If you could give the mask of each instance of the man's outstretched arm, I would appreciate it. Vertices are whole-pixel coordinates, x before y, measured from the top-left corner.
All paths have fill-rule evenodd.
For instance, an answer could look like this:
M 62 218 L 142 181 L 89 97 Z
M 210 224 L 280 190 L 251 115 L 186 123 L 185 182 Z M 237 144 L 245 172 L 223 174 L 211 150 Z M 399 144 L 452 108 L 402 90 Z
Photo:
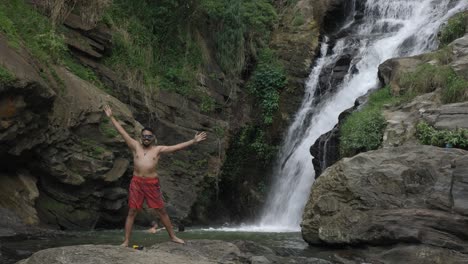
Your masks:
M 112 114 L 112 110 L 109 105 L 105 105 L 104 108 L 104 110 L 106 114 L 111 120 L 112 123 L 117 130 L 122 136 L 127 144 L 132 150 L 136 149 L 136 147 L 137 141 L 130 137 L 123 127 L 120 124 L 114 117 Z
M 169 153 L 177 151 L 188 147 L 194 144 L 204 140 L 205 140 L 207 136 L 208 135 L 204 132 L 200 133 L 196 133 L 195 137 L 191 140 L 171 146 L 160 146 L 160 152 L 163 153 Z

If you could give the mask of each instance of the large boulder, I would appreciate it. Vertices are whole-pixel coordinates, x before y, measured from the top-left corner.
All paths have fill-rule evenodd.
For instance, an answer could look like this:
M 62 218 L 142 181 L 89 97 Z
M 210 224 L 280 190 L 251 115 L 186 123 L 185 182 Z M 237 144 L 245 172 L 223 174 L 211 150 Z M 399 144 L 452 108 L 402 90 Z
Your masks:
M 422 244 L 468 253 L 467 231 L 465 227 L 468 223 L 468 152 L 460 149 L 446 149 L 429 146 L 402 146 L 404 147 L 387 148 L 363 153 L 351 158 L 345 158 L 326 170 L 314 184 L 303 216 L 302 229 L 303 238 L 311 245 L 386 245 L 400 243 L 409 243 Z

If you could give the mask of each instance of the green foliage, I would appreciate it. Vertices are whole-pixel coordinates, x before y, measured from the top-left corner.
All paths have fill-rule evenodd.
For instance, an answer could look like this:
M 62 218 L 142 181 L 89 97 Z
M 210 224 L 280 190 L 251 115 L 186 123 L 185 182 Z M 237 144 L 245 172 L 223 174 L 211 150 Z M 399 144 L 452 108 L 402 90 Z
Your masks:
M 242 21 L 245 21 L 246 28 L 250 33 L 255 35 L 260 40 L 268 40 L 270 32 L 273 30 L 274 26 L 278 21 L 278 17 L 275 9 L 272 4 L 270 0 L 243 0 L 242 3 Z
M 261 128 L 256 126 L 246 126 L 238 133 L 234 137 L 227 152 L 227 157 L 223 165 L 223 178 L 235 179 L 240 174 L 247 164 L 252 163 L 252 160 L 258 161 L 265 166 L 271 162 L 278 150 L 278 146 L 275 146 L 268 143 L 265 137 L 265 134 Z
M 468 100 L 468 81 L 460 77 L 454 72 L 452 72 L 448 78 L 447 82 L 447 86 L 442 91 L 442 102 L 447 103 L 451 103 L 460 102 Z
M 99 129 L 101 133 L 105 136 L 109 138 L 114 138 L 119 135 L 119 134 L 115 128 L 109 123 L 109 119 L 103 119 L 101 123 L 99 125 Z
M 150 1 L 128 0 L 115 0 L 112 6 L 104 16 L 106 23 L 110 24 L 117 32 L 113 38 L 114 46 L 112 54 L 105 62 L 112 68 L 123 73 L 128 81 L 133 85 L 141 84 L 153 88 L 159 87 L 163 89 L 170 90 L 186 95 L 191 93 L 195 84 L 195 75 L 202 60 L 200 49 L 190 33 L 190 18 L 194 11 L 195 6 L 192 1 L 172 0 Z
M 214 111 L 216 105 L 215 100 L 208 95 L 207 94 L 203 94 L 201 97 L 200 110 L 203 112 L 208 113 Z
M 49 63 L 57 63 L 64 55 L 66 48 L 63 37 L 46 17 L 40 14 L 24 1 L 19 0 L 0 1 L 0 29 L 6 35 L 11 46 L 17 48 L 23 43 L 34 56 L 43 62 Z
M 91 83 L 102 90 L 106 91 L 107 93 L 112 94 L 113 92 L 110 88 L 104 85 L 100 80 L 96 74 L 92 69 L 81 64 L 72 59 L 70 56 L 66 56 L 63 62 L 64 64 L 69 70 L 82 79 L 87 81 Z
M 240 133 L 236 142 L 237 146 L 238 146 L 249 153 L 253 153 L 258 159 L 263 161 L 265 164 L 272 160 L 278 151 L 278 147 L 268 143 L 265 137 L 265 133 L 260 127 L 254 126 L 247 126 L 242 129 Z
M 417 136 L 419 140 L 422 144 L 438 146 L 443 147 L 449 144 L 453 147 L 467 149 L 468 147 L 468 129 L 457 129 L 453 131 L 451 130 L 437 130 L 425 122 L 420 122 L 417 126 Z
M 448 78 L 452 71 L 448 66 L 438 66 L 426 63 L 418 66 L 414 72 L 410 72 L 403 75 L 400 79 L 400 85 L 417 94 L 428 93 L 433 91 L 437 88 L 446 86 Z
M 389 87 L 385 87 L 376 91 L 370 95 L 367 104 L 360 111 L 354 112 L 346 118 L 340 129 L 340 153 L 342 157 L 351 156 L 361 152 L 377 149 L 381 144 L 384 130 L 386 126 L 386 121 L 382 114 L 382 109 L 384 105 L 393 104 L 397 103 L 400 99 L 392 96 Z
M 423 54 L 423 58 L 426 60 L 436 60 L 443 65 L 446 65 L 452 62 L 453 60 L 453 47 L 451 46 L 445 46 L 440 49 L 436 51 L 431 53 Z
M 279 109 L 280 90 L 284 88 L 287 82 L 284 71 L 276 61 L 274 55 L 270 49 L 264 49 L 260 54 L 258 64 L 252 75 L 251 79 L 249 80 L 248 89 L 259 101 L 259 105 L 262 111 L 263 121 L 264 124 L 268 125 L 272 123 L 274 114 Z
M 216 125 L 213 130 L 215 134 L 218 139 L 222 139 L 225 136 L 226 132 L 224 128 L 222 126 Z
M 414 72 L 404 74 L 400 79 L 401 86 L 406 87 L 409 91 L 409 93 L 421 94 L 431 92 L 438 88 L 442 88 L 442 103 L 450 103 L 459 102 L 467 100 L 468 86 L 468 82 L 459 76 L 448 66 L 439 66 L 426 63 L 418 66 Z
M 98 159 L 100 159 L 102 156 L 106 151 L 106 149 L 99 145 L 96 141 L 89 139 L 81 139 L 80 142 L 79 142 L 85 152 L 91 157 Z
M 6 16 L 5 11 L 5 7 L 0 4 L 0 29 L 2 33 L 6 35 L 7 39 L 8 39 L 9 45 L 15 48 L 19 48 L 20 44 L 19 37 L 16 31 L 16 29 L 14 23 Z
M 200 3 L 200 10 L 208 16 L 210 24 L 214 25 L 212 29 L 216 46 L 216 57 L 221 67 L 226 73 L 234 75 L 239 74 L 244 65 L 246 53 L 245 47 L 250 45 L 245 45 L 246 36 L 253 44 L 254 48 L 262 47 L 267 39 L 268 40 L 273 27 L 277 21 L 277 15 L 275 10 L 270 1 L 266 0 L 202 0 Z
M 293 20 L 292 25 L 293 23 L 293 26 L 297 27 L 303 25 L 305 23 L 305 19 L 304 17 L 301 13 L 297 13 Z
M 466 30 L 468 17 L 468 13 L 460 13 L 449 19 L 447 23 L 442 29 L 440 33 L 439 40 L 442 45 L 446 45 L 450 43 L 456 39 L 461 37 L 464 35 Z
M 15 80 L 15 76 L 7 69 L 0 65 L 0 84 L 7 84 L 13 82 Z

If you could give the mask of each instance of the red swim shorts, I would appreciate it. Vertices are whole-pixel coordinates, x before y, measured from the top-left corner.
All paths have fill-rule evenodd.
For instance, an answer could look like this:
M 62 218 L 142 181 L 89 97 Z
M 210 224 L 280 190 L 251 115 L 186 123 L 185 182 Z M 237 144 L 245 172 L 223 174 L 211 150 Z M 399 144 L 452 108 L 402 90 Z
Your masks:
M 129 207 L 135 209 L 141 209 L 144 201 L 146 198 L 146 202 L 149 208 L 163 208 L 164 206 L 163 198 L 160 189 L 159 178 L 149 178 L 145 177 L 133 176 L 130 184 L 129 191 Z

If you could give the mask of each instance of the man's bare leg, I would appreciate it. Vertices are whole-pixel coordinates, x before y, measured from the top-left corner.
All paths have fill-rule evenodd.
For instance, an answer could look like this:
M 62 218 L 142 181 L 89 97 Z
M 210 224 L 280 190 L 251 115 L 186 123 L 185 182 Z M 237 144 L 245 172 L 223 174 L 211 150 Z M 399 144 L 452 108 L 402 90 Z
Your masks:
M 125 230 L 125 237 L 124 242 L 120 245 L 127 247 L 129 243 L 130 238 L 135 217 L 136 217 L 138 211 L 137 210 L 137 209 L 130 208 L 126 219 Z
M 154 209 L 157 212 L 162 223 L 165 227 L 171 240 L 176 243 L 185 244 L 185 242 L 181 239 L 175 236 L 171 222 L 169 217 L 165 209 L 165 208 Z

